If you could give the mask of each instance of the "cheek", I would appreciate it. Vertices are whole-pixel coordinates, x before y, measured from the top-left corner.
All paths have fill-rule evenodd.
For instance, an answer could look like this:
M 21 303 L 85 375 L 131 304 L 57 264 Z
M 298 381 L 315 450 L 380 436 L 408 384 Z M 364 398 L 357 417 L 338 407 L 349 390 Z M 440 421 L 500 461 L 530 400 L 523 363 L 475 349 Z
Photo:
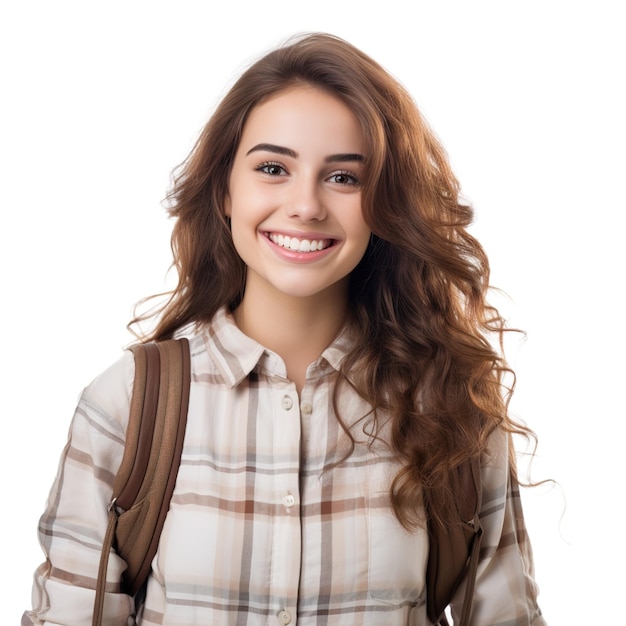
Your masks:
M 238 256 L 245 265 L 249 265 L 253 260 L 251 256 L 251 247 L 248 241 L 247 243 L 241 228 L 237 228 L 235 221 L 233 219 L 231 230 L 231 234 L 233 245 Z
M 359 264 L 365 255 L 371 238 L 371 232 L 367 225 L 359 224 L 355 225 L 350 237 L 351 243 L 349 250 L 349 260 L 347 259 L 351 267 L 351 271 Z
M 357 247 L 362 247 L 364 253 L 369 241 L 371 234 L 371 229 L 365 221 L 359 205 L 358 210 L 355 210 L 352 218 L 346 227 L 352 235 L 353 240 Z
M 245 230 L 242 226 L 239 219 L 237 219 L 237 215 L 235 211 L 235 215 L 231 222 L 231 236 L 235 247 L 241 256 L 241 250 L 245 248 L 244 241 L 245 243 Z
M 359 240 L 358 252 L 356 256 L 358 257 L 357 264 L 363 259 L 367 250 L 370 241 L 371 235 L 371 230 L 367 229 L 363 231 L 362 235 Z

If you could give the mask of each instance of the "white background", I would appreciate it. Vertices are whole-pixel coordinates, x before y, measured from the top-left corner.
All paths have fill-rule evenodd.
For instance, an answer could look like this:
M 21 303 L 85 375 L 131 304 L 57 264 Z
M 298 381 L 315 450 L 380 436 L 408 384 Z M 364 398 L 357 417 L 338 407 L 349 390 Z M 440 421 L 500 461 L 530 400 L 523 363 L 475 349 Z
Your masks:
M 541 604 L 550 625 L 623 624 L 623 615 L 612 616 L 624 589 L 621 499 L 624 490 L 623 443 L 624 316 L 622 309 L 625 158 L 624 24 L 615 1 L 380 2 L 222 2 L 56 1 L 2 3 L 0 11 L 0 136 L 2 308 L 2 384 L 3 434 L 0 441 L 3 549 L 0 612 L 3 623 L 17 623 L 29 601 L 32 572 L 42 558 L 35 529 L 63 447 L 77 395 L 132 339 L 125 328 L 136 300 L 165 288 L 171 226 L 161 205 L 172 169 L 187 155 L 199 130 L 230 83 L 248 63 L 296 32 L 321 30 L 344 37 L 378 60 L 405 84 L 447 149 L 464 191 L 478 213 L 474 231 L 490 254 L 493 282 L 510 296 L 500 303 L 513 324 L 527 331 L 526 342 L 513 342 L 509 356 L 520 377 L 512 411 L 537 431 L 540 441 L 532 477 L 557 479 L 561 487 L 524 490 L 523 496 L 536 559 Z

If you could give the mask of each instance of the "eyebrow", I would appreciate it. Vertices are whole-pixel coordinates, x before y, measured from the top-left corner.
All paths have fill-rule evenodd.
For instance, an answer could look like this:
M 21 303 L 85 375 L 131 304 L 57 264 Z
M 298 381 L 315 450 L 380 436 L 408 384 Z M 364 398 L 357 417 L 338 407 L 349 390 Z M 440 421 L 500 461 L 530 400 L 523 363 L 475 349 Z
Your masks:
M 260 143 L 251 148 L 246 154 L 246 156 L 256 151 L 265 151 L 283 155 L 295 158 L 299 156 L 297 152 L 289 148 L 267 143 Z M 333 162 L 364 162 L 366 158 L 362 155 L 357 153 L 338 153 L 325 157 L 324 161 L 328 163 Z

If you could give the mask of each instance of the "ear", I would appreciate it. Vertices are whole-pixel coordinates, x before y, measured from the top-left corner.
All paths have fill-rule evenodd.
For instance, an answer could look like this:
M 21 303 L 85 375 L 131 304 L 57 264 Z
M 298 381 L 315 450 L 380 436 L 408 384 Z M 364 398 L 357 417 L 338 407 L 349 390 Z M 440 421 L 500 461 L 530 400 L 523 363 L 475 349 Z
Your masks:
M 224 215 L 229 219 L 232 215 L 230 198 L 227 196 L 224 200 Z

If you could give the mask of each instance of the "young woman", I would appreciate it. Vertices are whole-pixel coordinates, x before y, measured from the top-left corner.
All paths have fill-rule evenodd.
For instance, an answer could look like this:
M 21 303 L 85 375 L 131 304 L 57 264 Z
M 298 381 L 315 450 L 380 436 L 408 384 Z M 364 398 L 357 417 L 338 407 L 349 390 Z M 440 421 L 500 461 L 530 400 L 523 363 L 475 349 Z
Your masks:
M 503 321 L 485 301 L 490 268 L 481 246 L 466 232 L 473 212 L 459 200 L 459 188 L 444 153 L 405 90 L 373 60 L 339 38 L 314 33 L 275 50 L 248 68 L 217 108 L 176 180 L 170 198 L 175 223 L 172 240 L 179 282 L 147 341 L 182 336 L 190 338 L 192 379 L 188 419 L 180 471 L 143 601 L 136 614 L 133 600 L 118 589 L 125 562 L 111 554 L 104 623 L 155 625 L 428 625 L 426 571 L 430 546 L 426 524 L 455 525 L 456 504 L 450 478 L 461 464 L 480 459 L 482 544 L 474 591 L 471 625 L 543 625 L 516 483 L 511 433 L 528 431 L 507 416 L 506 363 L 489 342 L 504 332 Z M 114 476 L 122 458 L 134 367 L 130 351 L 84 390 L 39 533 L 48 560 L 36 572 L 32 610 L 24 614 L 23 624 L 90 624 L 99 559 Z M 460 613 L 466 586 L 462 580 L 450 606 L 455 621 Z

